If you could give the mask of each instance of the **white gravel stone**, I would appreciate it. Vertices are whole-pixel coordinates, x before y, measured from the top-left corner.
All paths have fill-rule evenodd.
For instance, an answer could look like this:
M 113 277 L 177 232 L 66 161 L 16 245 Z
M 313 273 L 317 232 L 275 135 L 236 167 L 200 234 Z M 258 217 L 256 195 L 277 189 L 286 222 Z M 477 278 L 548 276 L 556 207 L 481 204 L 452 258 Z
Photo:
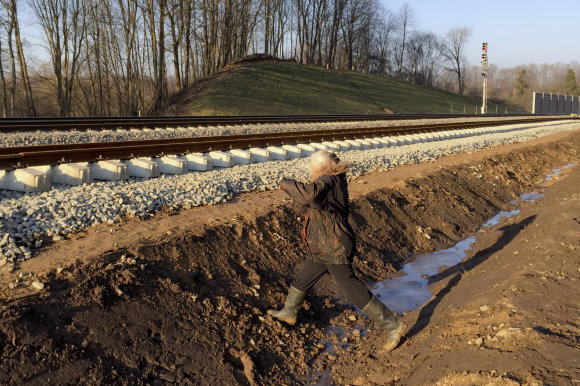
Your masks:
M 43 283 L 36 281 L 31 284 L 33 288 L 38 289 L 36 290 L 41 290 L 45 287 Z
M 286 177 L 304 181 L 309 179 L 309 160 L 305 158 L 284 161 L 272 161 L 201 172 L 189 172 L 182 175 L 163 175 L 155 179 L 131 178 L 125 181 L 99 182 L 77 186 L 55 185 L 51 191 L 29 194 L 0 190 L 0 259 L 12 263 L 32 257 L 31 248 L 41 246 L 43 242 L 60 239 L 84 228 L 103 223 L 113 224 L 124 217 L 146 217 L 164 208 L 173 209 L 186 209 L 204 205 L 214 205 L 231 199 L 234 195 L 246 192 L 277 189 L 281 178 Z M 513 131 L 498 130 L 494 133 L 445 140 L 366 150 L 354 150 L 342 152 L 339 157 L 352 164 L 349 178 L 390 169 L 399 165 L 434 161 L 443 156 L 465 152 L 472 152 L 509 143 L 522 142 L 564 131 L 580 129 L 580 123 L 567 121 L 537 126 L 527 124 L 524 129 Z M 76 135 L 88 135 L 93 133 L 76 133 Z M 285 131 L 289 126 L 280 125 Z M 117 133 L 106 133 L 110 136 Z

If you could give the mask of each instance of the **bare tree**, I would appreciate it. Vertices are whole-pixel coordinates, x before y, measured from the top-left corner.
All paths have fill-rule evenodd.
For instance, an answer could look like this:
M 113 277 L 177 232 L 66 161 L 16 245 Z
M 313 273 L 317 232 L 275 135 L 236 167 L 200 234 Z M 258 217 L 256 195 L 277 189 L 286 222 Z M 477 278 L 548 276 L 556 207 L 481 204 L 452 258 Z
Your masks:
M 344 46 L 347 59 L 347 68 L 350 70 L 354 69 L 354 47 L 357 36 L 361 14 L 362 1 L 352 0 L 348 0 L 345 9 L 344 19 L 342 25 Z
M 398 49 L 398 53 L 396 56 L 397 70 L 397 74 L 399 78 L 403 78 L 404 56 L 407 42 L 407 38 L 410 32 L 415 24 L 415 18 L 413 10 L 406 2 L 399 11 L 398 16 L 398 29 L 400 33 L 400 37 Z
M 438 42 L 438 38 L 432 33 L 427 33 L 415 32 L 410 36 L 407 47 L 407 78 L 413 83 L 429 86 L 433 85 L 441 70 L 441 55 Z
M 4 72 L 4 68 L 3 64 L 2 55 L 3 50 L 2 45 L 2 40 L 0 37 L 0 80 L 2 87 L 2 117 L 7 117 L 8 107 L 7 101 L 8 103 L 7 90 L 7 85 Z
M 330 67 L 334 67 L 339 35 L 341 20 L 343 19 L 344 11 L 346 6 L 347 0 L 334 0 L 332 8 L 332 20 L 329 29 L 328 33 L 327 54 L 327 62 Z
M 464 52 L 464 48 L 472 33 L 471 29 L 467 27 L 460 27 L 449 30 L 445 37 L 441 43 L 441 53 L 446 60 L 451 65 L 447 69 L 455 73 L 457 77 L 458 87 L 458 94 L 463 96 L 464 90 L 464 69 L 465 65 Z
M 5 102 L 7 106 L 7 115 L 14 116 L 15 112 L 15 108 L 16 78 L 16 69 L 14 49 L 13 42 L 14 26 L 12 22 L 8 19 L 3 21 L 2 23 L 6 31 L 7 35 L 8 55 L 10 63 L 10 72 L 11 76 L 9 90 L 10 95 L 9 98 L 9 103 L 7 102 L 5 96 Z
M 24 90 L 26 103 L 26 113 L 30 116 L 36 116 L 36 110 L 29 77 L 20 33 L 20 29 L 18 15 L 18 5 L 16 0 L 1 0 L 0 2 L 7 12 L 10 24 L 14 34 L 14 42 L 16 46 L 20 75 Z
M 31 5 L 45 33 L 50 51 L 54 74 L 56 79 L 56 94 L 61 116 L 68 116 L 71 112 L 73 89 L 79 69 L 82 43 L 86 35 L 85 22 L 86 0 L 30 0 Z

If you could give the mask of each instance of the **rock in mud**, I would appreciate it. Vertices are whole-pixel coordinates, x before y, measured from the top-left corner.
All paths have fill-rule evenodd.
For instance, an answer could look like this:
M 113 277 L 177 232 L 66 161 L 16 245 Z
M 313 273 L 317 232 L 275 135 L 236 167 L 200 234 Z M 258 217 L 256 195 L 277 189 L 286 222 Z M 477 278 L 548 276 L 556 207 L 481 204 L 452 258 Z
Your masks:
M 31 284 L 33 288 L 37 289 L 38 290 L 43 290 L 45 286 L 44 285 L 43 283 L 36 281 Z

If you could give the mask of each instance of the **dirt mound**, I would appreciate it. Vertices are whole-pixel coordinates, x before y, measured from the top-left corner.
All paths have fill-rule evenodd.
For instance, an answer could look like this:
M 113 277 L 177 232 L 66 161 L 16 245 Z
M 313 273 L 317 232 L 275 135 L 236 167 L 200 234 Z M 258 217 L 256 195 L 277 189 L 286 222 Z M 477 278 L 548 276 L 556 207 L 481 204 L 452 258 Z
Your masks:
M 158 243 L 144 242 L 127 249 L 115 249 L 90 262 L 80 261 L 63 269 L 31 277 L 24 275 L 14 289 L 2 288 L 0 314 L 0 383 L 78 383 L 159 384 L 163 383 L 272 384 L 301 383 L 324 375 L 324 370 L 337 366 L 337 357 L 330 348 L 329 340 L 342 348 L 341 357 L 364 355 L 372 365 L 375 346 L 380 344 L 382 334 L 346 302 L 333 282 L 327 278 L 322 280 L 308 299 L 299 324 L 291 328 L 282 325 L 266 314 L 268 308 L 282 303 L 294 270 L 305 257 L 300 238 L 300 213 L 288 205 L 275 208 L 269 213 L 255 217 L 236 217 L 207 224 L 204 229 L 193 229 L 165 236 Z M 351 221 L 358 236 L 358 254 L 353 265 L 366 283 L 397 275 L 397 268 L 415 254 L 447 247 L 476 230 L 500 209 L 509 209 L 511 201 L 542 181 L 548 166 L 559 166 L 576 159 L 580 134 L 566 140 L 499 155 L 481 162 L 442 169 L 430 175 L 416 177 L 397 188 L 379 190 L 353 200 Z M 35 291 L 24 283 L 35 279 L 45 284 L 45 290 Z M 370 334 L 340 336 L 340 326 L 350 330 L 366 331 Z
M 267 62 L 287 62 L 296 63 L 295 59 L 282 59 L 271 55 L 259 54 L 253 54 L 230 63 L 215 73 L 204 78 L 198 80 L 191 85 L 181 91 L 170 96 L 167 107 L 161 110 L 151 112 L 151 115 L 164 116 L 187 116 L 191 115 L 191 103 L 196 99 L 202 97 L 206 90 L 210 87 L 213 82 L 224 78 L 233 70 L 248 63 Z

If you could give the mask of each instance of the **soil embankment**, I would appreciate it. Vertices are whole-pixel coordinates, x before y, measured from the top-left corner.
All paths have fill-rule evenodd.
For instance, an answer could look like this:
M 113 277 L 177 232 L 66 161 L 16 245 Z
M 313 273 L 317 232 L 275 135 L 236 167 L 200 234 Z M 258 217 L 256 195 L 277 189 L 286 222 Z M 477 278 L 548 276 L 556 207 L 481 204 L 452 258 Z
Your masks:
M 547 196 L 526 212 L 527 203 L 517 218 L 482 237 L 472 259 L 462 265 L 463 272 L 444 272 L 432 286 L 439 291 L 426 308 L 403 316 L 412 329 L 406 341 L 388 357 L 377 357 L 375 348 L 381 343 L 381 332 L 348 305 L 332 281 L 324 278 L 309 299 L 298 325 L 289 329 L 267 316 L 266 308 L 281 303 L 295 268 L 305 257 L 299 236 L 301 215 L 289 203 L 281 204 L 279 192 L 248 195 L 231 204 L 107 228 L 103 226 L 73 240 L 50 247 L 15 273 L 3 273 L 0 296 L 0 382 L 5 383 L 84 383 L 159 384 L 163 383 L 274 384 L 304 382 L 315 372 L 330 369 L 335 382 L 368 383 L 458 381 L 469 383 L 471 378 L 557 383 L 578 378 L 568 363 L 557 360 L 578 342 L 577 315 L 577 290 L 569 280 L 577 278 L 578 202 L 578 168 L 547 191 Z M 574 133 L 436 162 L 407 168 L 415 177 L 407 179 L 401 170 L 364 177 L 350 185 L 353 192 L 351 223 L 355 226 L 360 249 L 354 265 L 367 284 L 397 275 L 397 268 L 412 255 L 447 247 L 480 228 L 481 224 L 500 210 L 508 209 L 519 195 L 537 188 L 551 168 L 579 161 L 580 134 Z M 328 325 L 368 330 L 368 337 L 349 336 L 330 353 L 326 344 Z M 36 281 L 46 284 L 41 292 L 25 284 Z M 537 347 L 544 349 L 544 361 L 533 356 Z

